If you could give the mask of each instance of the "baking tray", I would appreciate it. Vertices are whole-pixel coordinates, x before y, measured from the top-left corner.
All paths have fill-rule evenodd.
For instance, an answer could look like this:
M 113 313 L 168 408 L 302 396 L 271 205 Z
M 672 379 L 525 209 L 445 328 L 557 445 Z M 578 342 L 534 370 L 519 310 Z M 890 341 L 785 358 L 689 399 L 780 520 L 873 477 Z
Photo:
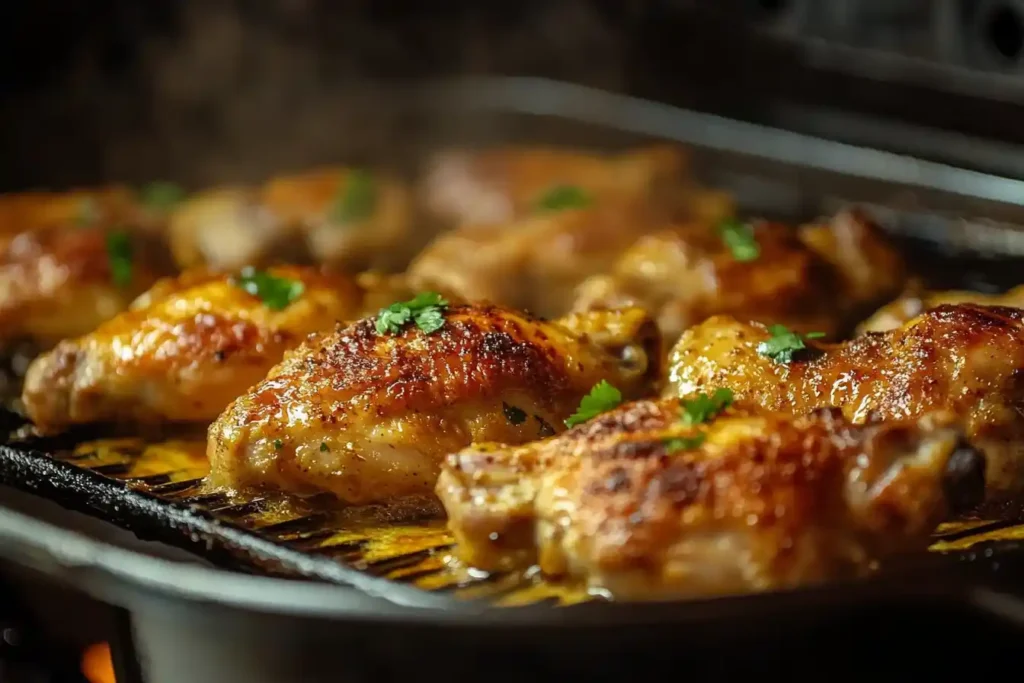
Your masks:
M 874 579 L 762 595 L 643 605 L 594 602 L 554 610 L 546 597 L 523 607 L 494 609 L 509 593 L 455 589 L 429 590 L 395 578 L 416 568 L 402 562 L 376 565 L 309 553 L 307 535 L 318 533 L 308 514 L 275 522 L 276 528 L 249 529 L 238 523 L 240 501 L 213 501 L 190 495 L 190 477 L 177 471 L 133 473 L 131 451 L 122 463 L 101 463 L 88 469 L 69 445 L 41 442 L 0 448 L 0 482 L 123 525 L 147 538 L 196 550 L 210 561 L 250 572 L 314 579 L 272 578 L 159 559 L 115 547 L 11 511 L 0 510 L 0 556 L 77 586 L 132 612 L 136 642 L 156 680 L 182 680 L 170 671 L 182 660 L 167 644 L 187 642 L 203 654 L 190 659 L 192 681 L 214 681 L 219 666 L 239 671 L 239 648 L 245 649 L 247 681 L 287 681 L 305 661 L 309 681 L 330 680 L 329 672 L 380 651 L 342 628 L 358 624 L 369 633 L 388 627 L 427 643 L 426 628 L 470 638 L 488 651 L 508 653 L 525 644 L 540 648 L 555 628 L 563 647 L 591 654 L 553 667 L 582 666 L 599 673 L 612 653 L 670 651 L 672 641 L 685 632 L 698 650 L 751 639 L 775 642 L 779 633 L 810 633 L 814 624 L 863 617 L 865 610 L 884 610 L 890 615 L 939 611 L 1019 627 L 1023 609 L 1011 592 L 1021 554 L 1013 537 L 1024 535 L 1011 521 L 952 530 L 946 538 L 950 552 L 907 559 Z M 562 83 L 514 78 L 449 82 L 362 92 L 345 114 L 348 129 L 388 127 L 388 135 L 367 136 L 346 159 L 359 163 L 374 157 L 365 139 L 384 139 L 396 165 L 411 169 L 432 150 L 453 145 L 552 143 L 617 148 L 659 140 L 682 142 L 692 149 L 695 175 L 707 184 L 732 191 L 743 213 L 790 220 L 814 218 L 853 202 L 866 207 L 911 254 L 933 284 L 994 290 L 1020 283 L 1024 233 L 1012 220 L 1023 215 L 1024 182 L 846 145 Z M 353 649 L 338 653 L 336 645 L 343 632 Z M 412 667 L 415 657 L 406 652 L 401 661 Z M 610 648 L 599 655 L 594 649 L 600 642 Z

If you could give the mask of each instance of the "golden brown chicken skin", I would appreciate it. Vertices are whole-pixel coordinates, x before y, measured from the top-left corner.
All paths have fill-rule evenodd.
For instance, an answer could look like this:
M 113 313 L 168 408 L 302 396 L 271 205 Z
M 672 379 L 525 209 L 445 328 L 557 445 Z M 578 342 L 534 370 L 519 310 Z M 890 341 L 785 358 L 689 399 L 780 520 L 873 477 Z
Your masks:
M 174 213 L 169 230 L 174 257 L 182 267 L 204 266 L 219 270 L 232 270 L 247 265 L 262 265 L 292 261 L 309 261 L 354 271 L 366 269 L 400 270 L 429 238 L 428 232 L 413 229 L 412 200 L 406 187 L 386 173 L 350 168 L 328 168 L 274 178 L 260 187 L 220 187 L 195 195 Z
M 731 408 L 707 425 L 683 426 L 678 399 L 630 403 L 548 440 L 525 445 L 477 444 L 447 458 L 436 488 L 457 541 L 456 555 L 469 565 L 492 572 L 537 566 L 547 575 L 574 578 L 623 599 L 650 599 L 699 596 L 783 588 L 863 573 L 890 554 L 926 547 L 931 530 L 955 507 L 980 501 L 984 483 L 984 458 L 967 446 L 948 416 L 932 415 L 910 420 L 863 426 L 851 424 L 837 411 L 825 410 L 801 417 Z
M 533 214 L 538 203 L 556 188 L 572 187 L 597 201 L 628 202 L 652 206 L 671 215 L 680 210 L 692 216 L 719 217 L 732 213 L 732 200 L 722 193 L 695 188 L 688 176 L 688 159 L 684 150 L 676 146 L 664 145 L 641 148 L 618 154 L 604 154 L 564 148 L 524 147 L 501 147 L 479 150 L 448 150 L 436 155 L 429 163 L 420 186 L 422 201 L 435 220 L 447 226 L 473 225 L 478 227 L 512 222 Z
M 337 321 L 362 315 L 363 292 L 351 278 L 296 266 L 280 266 L 267 271 L 278 291 L 256 295 L 242 288 L 237 275 L 193 271 L 157 283 L 151 291 L 141 296 L 128 310 L 82 337 L 61 342 L 51 351 L 36 359 L 28 369 L 22 398 L 28 416 L 41 432 L 55 432 L 76 424 L 98 422 L 165 423 L 163 422 L 211 422 L 229 402 L 265 376 L 286 350 L 301 343 L 309 333 L 331 328 Z
M 119 185 L 102 188 L 80 189 L 63 192 L 37 191 L 0 195 L 0 234 L 10 235 L 44 228 L 108 226 L 120 224 L 138 224 L 142 211 L 136 196 L 130 189 Z
M 1003 293 L 993 294 L 969 291 L 911 291 L 881 308 L 859 326 L 857 330 L 858 335 L 867 332 L 881 332 L 898 328 L 907 322 L 925 311 L 944 304 L 975 304 L 987 306 L 1007 306 L 1017 308 L 1024 308 L 1024 286 L 1020 286 Z
M 970 440 L 986 454 L 989 492 L 994 497 L 1024 490 L 1024 389 L 1022 382 L 1024 363 L 1024 310 L 963 304 L 938 306 L 892 331 L 863 335 L 843 344 L 829 345 L 806 340 L 807 349 L 797 352 L 788 364 L 759 353 L 759 346 L 774 336 L 762 325 L 744 323 L 725 316 L 711 318 L 685 332 L 672 351 L 666 395 L 683 396 L 729 386 L 739 399 L 753 402 L 770 410 L 803 413 L 819 408 L 837 405 L 851 421 L 911 419 L 941 409 L 956 415 Z
M 396 333 L 379 333 L 373 317 L 316 337 L 291 353 L 261 382 L 231 404 L 209 430 L 210 484 L 226 488 L 269 487 L 300 493 L 327 491 L 345 502 L 357 504 L 432 492 L 443 456 L 481 439 L 520 443 L 560 431 L 581 400 L 599 380 L 609 380 L 627 396 L 643 395 L 658 372 L 659 342 L 655 325 L 642 311 L 630 310 L 593 314 L 606 320 L 605 324 L 573 318 L 562 322 L 545 322 L 508 309 L 491 306 L 452 306 L 445 311 L 443 327 L 428 334 L 411 324 Z M 608 330 L 604 335 L 589 334 L 594 329 Z
M 834 337 L 850 327 L 865 311 L 901 290 L 905 273 L 901 259 L 876 227 L 861 214 L 847 211 L 829 222 L 793 228 L 785 225 L 760 221 L 747 225 L 685 225 L 638 239 L 607 272 L 592 277 L 580 284 L 573 310 L 630 305 L 643 306 L 655 314 L 669 344 L 675 341 L 684 330 L 713 314 L 728 314 L 740 318 L 780 323 L 802 332 L 821 332 Z M 752 250 L 749 254 L 728 246 L 726 230 L 748 230 L 749 238 L 742 246 Z

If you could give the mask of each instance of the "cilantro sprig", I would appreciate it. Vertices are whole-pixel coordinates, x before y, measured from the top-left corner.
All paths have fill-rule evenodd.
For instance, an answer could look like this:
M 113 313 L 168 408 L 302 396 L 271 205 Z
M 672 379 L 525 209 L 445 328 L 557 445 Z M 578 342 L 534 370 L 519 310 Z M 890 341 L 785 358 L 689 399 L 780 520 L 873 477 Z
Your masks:
M 106 248 L 112 281 L 117 286 L 122 288 L 131 284 L 133 273 L 133 246 L 129 234 L 124 230 L 110 232 L 106 237 Z
M 680 421 L 684 427 L 690 427 L 709 422 L 733 403 L 734 397 L 733 390 L 726 388 L 719 388 L 711 395 L 702 392 L 692 399 L 683 401 L 680 408 Z M 703 433 L 697 433 L 690 436 L 672 437 L 664 440 L 665 449 L 670 453 L 682 450 L 690 450 L 698 447 L 704 443 L 707 436 Z
M 376 323 L 376 330 L 378 334 L 397 334 L 407 323 L 412 322 L 422 331 L 426 334 L 431 334 L 445 325 L 444 312 L 450 304 L 441 295 L 435 292 L 422 292 L 412 299 L 407 301 L 395 303 L 379 311 Z
M 535 206 L 538 211 L 546 212 L 585 208 L 591 205 L 592 199 L 589 193 L 579 186 L 569 185 L 557 185 L 549 189 L 537 199 Z
M 376 209 L 377 201 L 377 185 L 372 175 L 368 171 L 356 169 L 350 172 L 340 189 L 337 197 L 330 211 L 331 218 L 335 223 L 348 224 L 365 220 L 371 217 Z
M 673 437 L 665 439 L 663 443 L 667 452 L 672 453 L 684 450 L 691 450 L 699 447 L 704 443 L 706 436 L 702 433 L 698 433 L 694 435 L 686 437 Z
M 267 308 L 277 311 L 283 310 L 303 294 L 305 287 L 301 281 L 275 276 L 265 271 L 258 270 L 252 267 L 245 267 L 232 280 L 233 284 L 251 295 L 260 299 Z
M 718 227 L 718 232 L 722 240 L 730 250 L 734 259 L 740 262 L 747 262 L 756 260 L 760 255 L 760 246 L 756 238 L 752 227 L 735 219 L 730 218 L 724 220 Z
M 165 213 L 172 210 L 186 198 L 186 192 L 179 185 L 165 181 L 154 181 L 139 189 L 139 199 L 148 209 L 160 213 Z
M 811 332 L 801 336 L 799 333 L 795 332 L 780 324 L 775 324 L 768 328 L 772 336 L 769 340 L 760 342 L 757 347 L 758 353 L 782 364 L 789 364 L 793 359 L 795 354 L 807 348 L 805 344 L 805 339 L 817 339 L 825 336 L 824 332 Z
M 621 392 L 614 386 L 603 379 L 593 387 L 587 395 L 583 397 L 576 412 L 564 421 L 567 427 L 572 427 L 590 420 L 599 415 L 620 405 L 623 399 Z

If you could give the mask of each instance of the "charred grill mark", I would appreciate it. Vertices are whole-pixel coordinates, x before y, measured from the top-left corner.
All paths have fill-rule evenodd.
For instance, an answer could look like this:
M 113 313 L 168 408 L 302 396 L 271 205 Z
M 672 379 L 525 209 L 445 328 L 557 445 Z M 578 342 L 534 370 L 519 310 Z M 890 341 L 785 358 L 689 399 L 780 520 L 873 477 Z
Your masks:
M 331 519 L 330 515 L 324 512 L 317 512 L 276 523 L 257 527 L 256 530 L 261 534 L 277 535 L 303 531 L 313 531 L 317 530 Z
M 199 486 L 203 483 L 203 479 L 189 479 L 153 486 L 148 492 L 161 496 L 165 496 L 183 493 Z

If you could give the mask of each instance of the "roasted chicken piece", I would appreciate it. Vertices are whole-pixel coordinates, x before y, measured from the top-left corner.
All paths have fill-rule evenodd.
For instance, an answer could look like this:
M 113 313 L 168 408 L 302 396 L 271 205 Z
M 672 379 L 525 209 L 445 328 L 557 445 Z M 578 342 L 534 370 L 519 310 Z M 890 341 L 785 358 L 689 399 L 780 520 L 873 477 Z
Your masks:
M 291 353 L 261 382 L 231 404 L 209 430 L 210 483 L 225 488 L 270 487 L 301 493 L 327 491 L 345 502 L 358 504 L 433 491 L 442 458 L 474 441 L 494 439 L 518 444 L 557 432 L 596 383 L 606 379 L 628 397 L 645 394 L 658 373 L 659 341 L 655 323 L 637 309 L 574 316 L 558 322 L 545 322 L 505 308 L 482 306 L 448 306 L 429 333 L 410 323 L 395 331 L 377 329 L 382 319 L 369 318 L 312 339 Z
M 55 432 L 75 424 L 120 421 L 145 424 L 212 421 L 232 400 L 261 379 L 280 360 L 286 350 L 299 344 L 312 332 L 331 328 L 336 321 L 361 316 L 364 293 L 353 279 L 305 267 L 282 266 L 263 271 L 246 270 L 232 275 L 193 271 L 160 282 L 134 302 L 130 309 L 81 337 L 61 342 L 51 351 L 34 360 L 27 373 L 22 399 L 28 416 L 41 432 Z
M 899 292 L 906 273 L 901 259 L 876 226 L 860 213 L 843 212 L 829 222 L 795 228 L 761 221 L 746 226 L 733 220 L 715 225 L 686 225 L 641 238 L 613 264 L 609 273 L 591 276 L 578 289 L 574 310 L 629 305 L 642 306 L 655 314 L 668 342 L 673 343 L 685 329 L 715 314 L 729 314 L 736 317 L 784 324 L 800 332 L 823 332 L 830 336 L 839 335 L 875 305 Z
M 781 588 L 863 573 L 890 554 L 926 547 L 931 530 L 954 509 L 979 502 L 984 484 L 984 458 L 967 446 L 949 417 L 938 414 L 908 420 L 860 426 L 847 422 L 837 410 L 826 410 L 800 417 L 733 407 L 706 425 L 686 426 L 681 420 L 678 399 L 629 403 L 556 437 L 523 446 L 479 443 L 447 458 L 436 488 L 457 541 L 455 552 L 466 564 L 492 572 L 537 566 L 548 575 L 574 578 L 624 599 L 648 599 L 700 596 Z
M 858 335 L 868 332 L 882 332 L 897 328 L 925 311 L 944 304 L 960 304 L 967 303 L 988 306 L 1007 306 L 1017 308 L 1024 308 L 1024 284 L 1001 294 L 991 294 L 969 291 L 942 291 L 938 292 L 918 291 L 911 291 L 881 308 L 859 326 L 857 330 Z
M 178 210 L 172 218 L 170 233 L 174 256 L 182 267 L 203 266 L 219 270 L 233 270 L 244 266 L 308 260 L 354 271 L 366 269 L 400 270 L 429 238 L 428 232 L 413 230 L 411 197 L 403 185 L 386 174 L 356 169 L 338 169 L 330 168 L 277 178 L 258 188 L 236 187 L 219 188 L 198 194 Z
M 992 497 L 1024 490 L 1024 330 L 1024 309 L 963 304 L 939 306 L 923 313 L 897 329 L 882 333 L 869 333 L 842 344 L 829 345 L 773 333 L 760 324 L 748 324 L 725 316 L 713 317 L 685 332 L 671 353 L 667 395 L 683 397 L 723 387 L 731 389 L 740 400 L 748 400 L 770 410 L 803 413 L 822 407 L 837 406 L 855 423 L 914 418 L 942 408 L 957 416 L 970 440 L 986 454 L 989 492 Z
M 483 150 L 449 150 L 436 155 L 428 165 L 420 189 L 424 204 L 437 221 L 446 226 L 484 226 L 510 223 L 532 215 L 546 196 L 560 188 L 573 188 L 601 203 L 606 200 L 655 206 L 671 215 L 679 210 L 701 217 L 719 217 L 732 213 L 732 200 L 724 193 L 696 188 L 687 176 L 688 161 L 685 151 L 678 147 L 665 145 L 643 148 L 619 154 L 604 154 L 564 148 L 500 147 Z

